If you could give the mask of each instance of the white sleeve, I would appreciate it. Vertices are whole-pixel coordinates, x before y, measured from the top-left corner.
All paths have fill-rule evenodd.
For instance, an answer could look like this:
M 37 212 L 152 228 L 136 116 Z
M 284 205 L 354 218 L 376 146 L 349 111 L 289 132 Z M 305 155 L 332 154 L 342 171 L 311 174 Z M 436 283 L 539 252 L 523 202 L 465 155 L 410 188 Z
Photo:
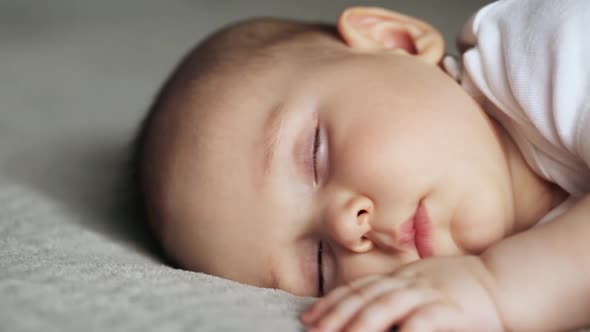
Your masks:
M 466 50 L 463 56 L 463 64 L 466 71 L 477 86 L 489 99 L 503 109 L 520 109 L 521 121 L 529 121 L 551 142 L 577 156 L 590 166 L 590 0 L 502 0 L 486 6 L 480 10 L 466 23 L 458 41 Z

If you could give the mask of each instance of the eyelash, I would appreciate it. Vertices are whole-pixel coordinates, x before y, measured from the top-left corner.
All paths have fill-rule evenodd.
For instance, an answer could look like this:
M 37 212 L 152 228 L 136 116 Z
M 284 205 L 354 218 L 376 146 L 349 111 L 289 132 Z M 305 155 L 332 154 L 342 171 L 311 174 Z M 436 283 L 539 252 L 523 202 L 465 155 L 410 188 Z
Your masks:
M 318 251 L 318 255 L 317 259 L 318 263 L 318 275 L 319 293 L 320 297 L 324 295 L 324 279 L 322 271 L 322 262 L 323 242 L 321 241 L 319 242 Z
M 314 178 L 316 185 L 318 181 L 317 166 L 317 155 L 322 142 L 320 132 L 319 126 L 317 126 L 315 131 L 315 135 L 314 139 L 313 148 L 312 158 L 313 162 Z
M 317 164 L 317 155 L 322 142 L 319 126 L 316 126 L 313 148 L 312 156 L 314 175 L 314 180 L 316 184 L 318 183 Z M 324 279 L 322 271 L 322 263 L 323 265 L 322 259 L 323 245 L 322 241 L 319 241 L 317 258 L 318 274 L 319 293 L 320 297 L 324 295 Z

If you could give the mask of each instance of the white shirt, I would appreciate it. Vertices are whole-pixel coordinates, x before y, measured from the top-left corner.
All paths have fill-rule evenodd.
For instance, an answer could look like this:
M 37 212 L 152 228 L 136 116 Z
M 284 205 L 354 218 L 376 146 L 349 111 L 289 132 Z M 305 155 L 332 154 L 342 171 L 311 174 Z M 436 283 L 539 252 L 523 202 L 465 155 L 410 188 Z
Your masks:
M 465 25 L 459 37 L 460 41 L 469 47 L 463 54 L 463 71 L 457 73 L 462 86 L 479 102 L 487 113 L 501 123 L 513 138 L 529 165 L 539 176 L 558 185 L 570 194 L 571 198 L 548 214 L 541 222 L 551 219 L 570 207 L 577 199 L 590 191 L 590 0 L 502 0 L 488 5 L 477 11 Z

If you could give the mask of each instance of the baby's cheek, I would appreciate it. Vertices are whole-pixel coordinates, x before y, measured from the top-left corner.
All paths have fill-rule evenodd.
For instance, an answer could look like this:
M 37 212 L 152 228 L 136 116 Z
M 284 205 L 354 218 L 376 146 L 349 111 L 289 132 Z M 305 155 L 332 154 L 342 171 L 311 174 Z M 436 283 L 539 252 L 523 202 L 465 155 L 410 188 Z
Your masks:
M 458 207 L 451 222 L 452 235 L 456 245 L 462 252 L 470 254 L 479 254 L 485 250 L 491 245 L 500 241 L 506 237 L 504 220 L 507 218 L 498 212 L 502 210 L 498 207 L 493 208 L 489 204 L 481 203 L 476 195 L 470 195 L 470 199 L 465 199 Z

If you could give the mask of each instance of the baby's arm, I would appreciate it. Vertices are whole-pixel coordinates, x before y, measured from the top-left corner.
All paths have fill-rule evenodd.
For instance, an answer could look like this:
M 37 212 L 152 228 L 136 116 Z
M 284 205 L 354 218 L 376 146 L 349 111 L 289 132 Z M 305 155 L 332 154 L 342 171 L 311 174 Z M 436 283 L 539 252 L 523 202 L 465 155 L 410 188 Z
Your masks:
M 481 256 L 484 263 L 493 276 L 494 283 L 492 293 L 505 325 L 511 331 L 561 331 L 590 324 L 590 196 L 586 196 L 573 208 L 553 221 L 508 238 L 492 247 Z

